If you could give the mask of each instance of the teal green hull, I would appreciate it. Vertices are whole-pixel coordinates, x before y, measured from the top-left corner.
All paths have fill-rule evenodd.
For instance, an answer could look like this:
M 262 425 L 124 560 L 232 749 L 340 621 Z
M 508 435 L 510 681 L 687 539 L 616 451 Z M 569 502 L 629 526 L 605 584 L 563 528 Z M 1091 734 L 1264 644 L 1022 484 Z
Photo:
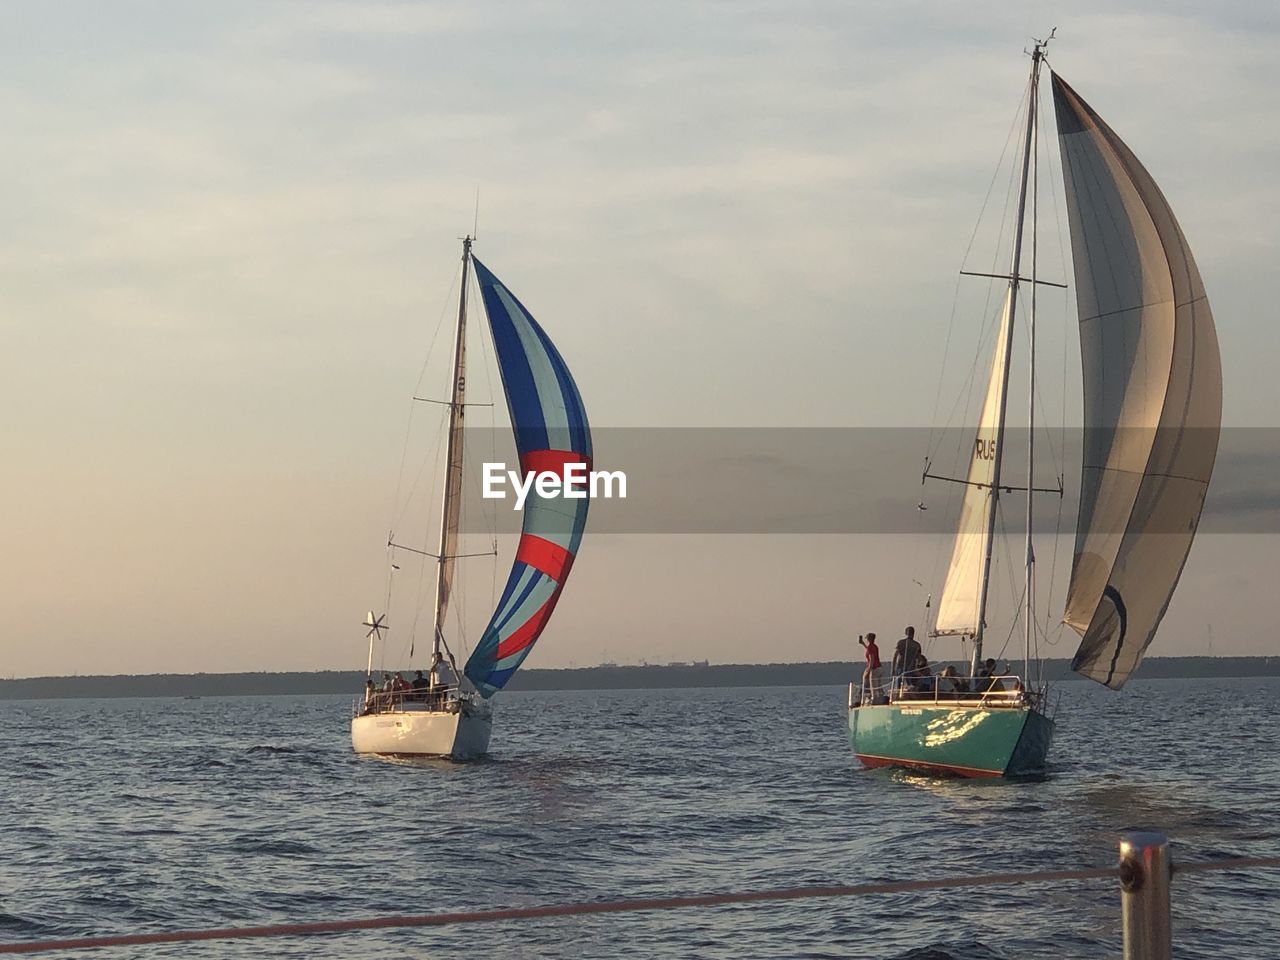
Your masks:
M 1043 773 L 1055 724 L 1041 713 L 1025 707 L 989 707 L 904 703 L 854 707 L 849 710 L 849 738 L 855 754 L 866 767 L 897 766 L 937 775 L 972 777 L 1005 777 L 1030 776 Z

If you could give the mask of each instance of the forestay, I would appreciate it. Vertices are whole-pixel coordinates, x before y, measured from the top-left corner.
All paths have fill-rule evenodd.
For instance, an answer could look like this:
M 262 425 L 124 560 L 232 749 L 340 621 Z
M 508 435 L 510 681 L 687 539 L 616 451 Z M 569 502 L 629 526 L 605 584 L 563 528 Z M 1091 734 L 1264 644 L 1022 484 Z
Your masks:
M 543 329 L 501 281 L 478 260 L 472 258 L 491 330 L 523 475 L 552 471 L 563 477 L 567 463 L 591 465 L 591 436 L 585 408 L 569 369 Z M 486 698 L 504 686 L 532 648 L 550 618 L 577 553 L 587 518 L 589 498 L 540 497 L 535 483 L 525 501 L 522 528 L 515 561 L 499 603 L 463 672 Z
M 1067 84 L 1054 74 L 1053 88 L 1071 234 L 1082 352 L 1085 423 L 1080 511 L 1065 621 L 1083 636 L 1072 669 L 1112 688 L 1120 688 L 1140 662 L 1164 614 L 1185 563 L 1201 512 L 1216 454 L 1221 417 L 1221 365 L 1211 312 L 1194 259 L 1170 207 L 1149 174 L 1123 142 Z

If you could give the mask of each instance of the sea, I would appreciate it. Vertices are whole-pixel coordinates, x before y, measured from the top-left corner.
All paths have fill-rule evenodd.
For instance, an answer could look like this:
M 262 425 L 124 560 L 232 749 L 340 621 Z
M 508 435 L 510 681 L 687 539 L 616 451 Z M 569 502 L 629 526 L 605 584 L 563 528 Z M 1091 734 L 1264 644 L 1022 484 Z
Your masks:
M 1145 827 L 1167 833 L 1177 862 L 1280 856 L 1280 679 L 1136 680 L 1119 694 L 1082 681 L 1058 684 L 1057 734 L 1047 777 L 1025 782 L 940 780 L 899 772 L 862 770 L 848 749 L 844 688 L 822 687 L 511 693 L 497 701 L 491 757 L 478 763 L 398 762 L 353 755 L 348 724 L 351 698 L 325 696 L 0 702 L 0 943 L 83 936 L 283 923 L 885 881 L 1114 866 L 1121 831 Z M 47 956 L 168 958 L 753 957 L 945 960 L 1120 957 L 1119 884 L 1107 878 L 674 910 L 255 940 L 124 947 Z M 1280 870 L 1175 873 L 1172 900 L 1175 958 L 1280 958 Z

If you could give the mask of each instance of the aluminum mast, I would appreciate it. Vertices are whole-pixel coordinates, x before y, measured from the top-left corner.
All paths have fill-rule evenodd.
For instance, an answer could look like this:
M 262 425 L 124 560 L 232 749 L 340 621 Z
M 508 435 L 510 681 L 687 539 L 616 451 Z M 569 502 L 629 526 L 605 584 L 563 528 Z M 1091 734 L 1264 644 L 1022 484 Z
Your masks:
M 1003 374 L 987 524 L 987 534 L 981 581 L 977 630 L 974 640 L 972 675 L 976 676 L 981 663 L 995 531 L 998 505 L 1006 423 L 1008 387 L 1013 340 L 1014 322 L 1020 278 L 1020 267 L 1033 138 L 1036 124 L 1038 83 L 1045 42 L 1037 42 L 1033 50 L 1027 122 L 1024 139 L 1020 189 L 1009 283 L 1009 320 L 1004 347 L 1005 366 Z

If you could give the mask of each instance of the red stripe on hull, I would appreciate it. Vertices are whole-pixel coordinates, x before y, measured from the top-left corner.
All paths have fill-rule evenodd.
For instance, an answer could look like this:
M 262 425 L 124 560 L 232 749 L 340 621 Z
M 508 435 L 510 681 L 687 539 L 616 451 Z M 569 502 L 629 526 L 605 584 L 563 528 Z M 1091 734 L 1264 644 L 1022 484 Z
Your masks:
M 1000 778 L 1004 772 L 986 769 L 908 760 L 860 754 L 856 754 L 858 760 L 867 768 L 900 767 L 920 772 L 956 776 L 967 778 Z

